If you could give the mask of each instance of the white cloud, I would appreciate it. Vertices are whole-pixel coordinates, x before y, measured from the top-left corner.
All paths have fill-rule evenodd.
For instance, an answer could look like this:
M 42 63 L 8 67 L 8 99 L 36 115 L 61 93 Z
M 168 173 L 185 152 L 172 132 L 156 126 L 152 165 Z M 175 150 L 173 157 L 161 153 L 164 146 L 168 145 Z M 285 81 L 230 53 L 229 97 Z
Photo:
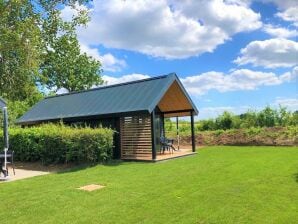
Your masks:
M 232 35 L 239 32 L 255 30 L 261 26 L 260 15 L 249 8 L 244 4 L 237 4 L 234 0 L 226 1 L 221 0 L 203 1 L 189 1 L 185 2 L 185 6 L 178 1 L 168 0 L 151 1 L 147 0 L 128 0 L 124 1 L 114 0 L 107 1 L 101 0 L 94 0 L 91 15 L 91 20 L 87 28 L 79 28 L 78 33 L 81 43 L 87 46 L 96 46 L 102 44 L 106 47 L 130 50 L 143 53 L 152 56 L 170 59 L 177 58 L 185 58 L 198 55 L 207 52 L 211 52 L 219 45 L 230 39 Z M 70 11 L 66 8 L 64 14 L 69 17 Z
M 292 7 L 296 7 L 297 5 L 297 1 L 295 0 L 256 0 L 259 1 L 266 3 L 272 3 L 276 5 L 280 10 L 284 10 L 289 8 Z
M 263 30 L 270 35 L 274 37 L 285 38 L 287 38 L 296 37 L 298 33 L 296 29 L 290 30 L 286 28 L 277 26 L 274 26 L 270 24 L 266 24 L 265 26 L 264 24 Z
M 66 7 L 62 10 L 61 11 L 61 17 L 62 17 L 64 21 L 70 21 L 74 18 L 78 16 L 83 12 L 90 12 L 91 10 L 87 7 L 84 5 L 79 5 L 77 2 L 74 6 L 70 6 Z
M 276 15 L 284 20 L 289 22 L 293 22 L 293 25 L 298 26 L 298 8 L 296 4 L 296 7 L 291 7 L 286 10 L 282 12 L 277 13 Z
M 298 100 L 297 96 L 296 98 L 290 98 L 278 97 L 273 104 L 275 106 L 280 106 L 278 105 L 285 107 L 289 110 L 294 111 L 298 110 Z
M 83 44 L 81 44 L 80 47 L 81 47 L 81 51 L 86 53 L 87 55 L 92 57 L 95 59 L 100 61 L 103 67 L 103 70 L 106 71 L 112 71 L 110 72 L 120 71 L 127 66 L 125 60 L 119 59 L 115 57 L 111 54 L 109 53 L 101 55 L 98 50 L 97 48 L 92 48 L 87 46 Z
M 258 108 L 254 108 L 250 106 L 236 106 L 238 107 L 230 106 L 222 106 L 218 107 L 206 107 L 200 108 L 199 113 L 199 119 L 215 118 L 222 114 L 225 111 L 227 111 L 237 115 L 241 114 L 253 109 L 253 110 L 260 109 Z
M 191 94 L 195 96 L 203 95 L 207 93 L 212 90 L 223 92 L 245 90 L 254 90 L 262 86 L 266 86 L 279 85 L 283 83 L 289 82 L 296 81 L 298 77 L 298 67 L 295 67 L 291 72 L 287 72 L 281 75 L 277 75 L 271 72 L 267 72 L 255 71 L 246 69 L 242 69 L 234 70 L 226 74 L 220 72 L 212 71 L 204 73 L 197 75 L 185 77 L 180 79 L 187 90 Z M 140 74 L 130 74 L 125 76 L 115 77 L 104 74 L 103 79 L 108 83 L 105 83 L 109 85 L 126 82 L 143 79 L 150 78 L 150 75 Z
M 194 95 L 205 95 L 208 91 L 215 90 L 221 92 L 235 91 L 244 90 L 254 90 L 262 86 L 267 86 L 278 85 L 286 82 L 290 82 L 297 79 L 297 68 L 294 68 L 292 72 L 288 72 L 283 74 L 279 76 L 271 72 L 266 72 L 254 71 L 246 69 L 242 69 L 231 71 L 228 75 L 221 72 L 216 72 L 214 71 L 203 73 L 199 75 L 191 76 L 181 79 L 184 85 L 188 92 Z
M 102 77 L 104 81 L 105 81 L 107 85 L 111 85 L 121 83 L 133 81 L 143 79 L 150 78 L 150 76 L 141 74 L 128 74 L 130 75 L 125 75 L 120 77 L 116 77 L 105 75 Z
M 237 58 L 234 62 L 240 65 L 249 64 L 256 66 L 263 66 L 267 68 L 288 67 L 296 66 L 297 62 L 298 48 L 298 43 L 294 41 L 280 38 L 276 39 L 272 39 L 261 41 L 254 41 L 248 44 L 245 48 L 241 49 L 241 56 Z
M 298 67 L 294 67 L 292 71 L 288 72 L 285 73 L 280 76 L 280 80 L 283 82 L 287 82 L 296 81 L 294 82 L 298 83 Z
M 182 11 L 186 15 L 196 20 L 200 20 L 204 24 L 208 26 L 212 26 L 220 28 L 221 30 L 229 35 L 239 32 L 248 31 L 254 30 L 260 28 L 262 24 L 260 20 L 260 14 L 256 13 L 248 7 L 249 5 L 249 1 L 240 1 L 230 0 L 226 1 L 218 0 L 202 0 L 204 1 L 192 0 L 185 1 L 175 0 L 176 6 L 174 5 L 177 9 Z

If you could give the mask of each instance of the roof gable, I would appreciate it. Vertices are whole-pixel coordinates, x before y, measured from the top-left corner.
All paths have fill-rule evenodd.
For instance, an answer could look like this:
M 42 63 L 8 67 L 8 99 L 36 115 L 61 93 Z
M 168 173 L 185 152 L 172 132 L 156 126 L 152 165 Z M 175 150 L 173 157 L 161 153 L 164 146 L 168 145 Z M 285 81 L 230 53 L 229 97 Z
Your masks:
M 67 94 L 63 94 L 46 98 L 35 105 L 16 122 L 20 124 L 25 123 L 33 123 L 39 121 L 52 120 L 66 118 L 80 117 L 93 116 L 108 115 L 141 111 L 151 113 L 174 81 L 180 82 L 178 78 L 175 74 L 168 74 L 170 75 L 163 76 L 131 82 L 114 85 L 101 87 L 85 91 L 75 92 Z M 197 111 L 196 107 L 193 105 L 194 110 Z M 187 93 L 185 92 L 186 96 L 190 99 Z

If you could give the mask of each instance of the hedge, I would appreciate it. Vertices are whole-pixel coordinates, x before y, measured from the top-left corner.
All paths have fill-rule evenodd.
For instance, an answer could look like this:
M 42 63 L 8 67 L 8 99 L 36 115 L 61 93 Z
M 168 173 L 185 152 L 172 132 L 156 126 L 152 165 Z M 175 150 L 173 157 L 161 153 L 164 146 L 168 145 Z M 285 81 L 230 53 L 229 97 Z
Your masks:
M 71 127 L 60 125 L 47 124 L 42 126 L 25 128 L 12 128 L 9 130 L 10 150 L 14 150 L 15 154 L 15 161 L 31 162 L 40 161 L 44 164 L 66 163 L 73 162 L 77 163 L 86 162 L 102 162 L 112 158 L 113 150 L 113 137 L 114 131 L 106 128 L 99 128 L 93 129 L 88 127 L 80 128 Z M 3 148 L 3 137 L 0 141 L 1 148 Z

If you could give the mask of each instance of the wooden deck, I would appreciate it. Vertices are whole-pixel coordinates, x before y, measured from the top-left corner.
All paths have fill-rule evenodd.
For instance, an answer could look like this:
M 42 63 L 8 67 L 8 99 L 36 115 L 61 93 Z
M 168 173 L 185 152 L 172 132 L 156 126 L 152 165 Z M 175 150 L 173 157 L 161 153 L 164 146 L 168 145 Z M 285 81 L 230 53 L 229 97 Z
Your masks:
M 146 157 L 138 155 L 133 157 L 127 158 L 121 158 L 124 160 L 129 160 L 136 161 L 134 160 L 141 161 L 145 161 L 158 162 L 160 161 L 173 159 L 181 157 L 189 156 L 197 154 L 197 152 L 192 152 L 192 149 L 187 147 L 188 148 L 183 147 L 178 151 L 168 152 L 170 151 L 165 151 L 165 153 L 163 153 L 157 152 L 156 159 L 152 161 L 152 157 Z
M 156 161 L 160 161 L 172 159 L 186 156 L 195 155 L 196 153 L 197 152 L 192 152 L 192 149 L 190 148 L 183 148 L 185 147 L 179 149 L 181 150 L 178 151 L 173 151 L 173 153 L 168 151 L 164 152 L 166 153 L 161 153 L 161 155 L 158 151 L 156 158 L 155 162 Z

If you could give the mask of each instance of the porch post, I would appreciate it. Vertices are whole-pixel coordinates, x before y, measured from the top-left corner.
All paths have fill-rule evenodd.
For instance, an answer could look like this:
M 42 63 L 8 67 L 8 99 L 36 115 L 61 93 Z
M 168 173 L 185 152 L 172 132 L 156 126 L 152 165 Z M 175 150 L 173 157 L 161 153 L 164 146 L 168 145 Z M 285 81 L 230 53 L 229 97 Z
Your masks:
M 161 116 L 162 126 L 162 132 L 164 138 L 165 136 L 165 121 L 163 112 Z
M 156 142 L 155 131 L 156 127 L 155 120 L 155 110 L 153 110 L 151 114 L 151 128 L 152 144 L 152 160 L 155 160 L 156 158 Z
M 194 121 L 194 115 L 192 110 L 191 113 L 191 130 L 192 144 L 192 151 L 194 152 L 196 151 L 195 140 L 195 136 Z

